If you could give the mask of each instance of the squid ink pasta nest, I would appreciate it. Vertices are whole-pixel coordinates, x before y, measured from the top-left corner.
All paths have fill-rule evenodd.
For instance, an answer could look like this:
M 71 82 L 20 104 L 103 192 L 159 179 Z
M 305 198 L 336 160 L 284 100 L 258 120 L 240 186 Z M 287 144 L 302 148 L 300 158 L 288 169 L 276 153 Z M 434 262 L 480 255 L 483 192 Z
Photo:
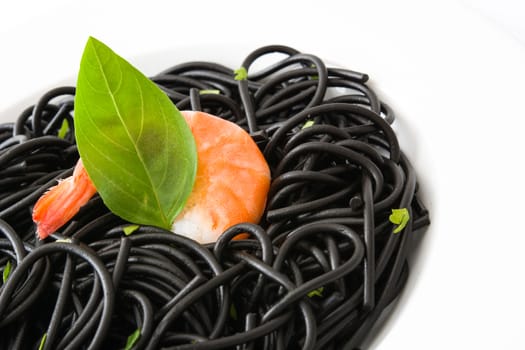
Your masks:
M 259 225 L 240 224 L 225 231 L 215 244 L 204 245 L 155 227 L 141 226 L 129 236 L 123 232 L 129 224 L 111 213 L 96 195 L 67 225 L 44 241 L 37 240 L 30 210 L 39 196 L 59 180 L 71 174 L 78 157 L 74 134 L 74 87 L 58 87 L 48 92 L 11 122 L 0 125 L 0 267 L 4 274 L 0 288 L 0 349 L 112 349 L 123 348 L 148 349 L 359 349 L 366 342 L 378 321 L 391 312 L 390 304 L 398 298 L 409 277 L 409 260 L 430 217 L 419 197 L 415 171 L 401 150 L 392 126 L 394 113 L 367 84 L 368 75 L 341 68 L 328 67 L 320 58 L 285 46 L 266 46 L 251 52 L 241 64 L 248 77 L 240 80 L 233 69 L 217 63 L 196 61 L 179 64 L 151 77 L 180 110 L 189 109 L 205 111 L 236 123 L 249 132 L 270 164 L 272 180 L 265 213 Z M 403 228 L 391 222 L 392 209 L 403 209 L 410 218 Z M 272 54 L 276 62 L 257 70 L 252 67 L 260 57 Z M 246 240 L 231 240 L 242 231 L 251 234 Z

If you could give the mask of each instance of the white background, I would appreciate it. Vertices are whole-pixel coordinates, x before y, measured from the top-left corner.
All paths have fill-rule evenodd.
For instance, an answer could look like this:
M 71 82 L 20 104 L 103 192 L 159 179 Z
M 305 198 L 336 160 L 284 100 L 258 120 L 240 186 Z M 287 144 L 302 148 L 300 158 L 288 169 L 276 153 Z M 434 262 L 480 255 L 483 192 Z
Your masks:
M 368 72 L 381 95 L 398 113 L 396 125 L 404 149 L 417 169 L 432 216 L 432 226 L 427 232 L 408 287 L 392 317 L 373 343 L 373 349 L 525 349 L 525 265 L 524 194 L 522 164 L 525 133 L 523 128 L 525 87 L 525 12 L 522 4 L 512 0 L 416 1 L 287 1 L 239 2 L 217 1 L 91 1 L 80 5 L 72 1 L 2 1 L 0 5 L 0 121 L 10 121 L 40 93 L 65 81 L 73 82 L 84 45 L 89 35 L 97 37 L 150 75 L 179 60 L 209 58 L 238 65 L 249 51 L 265 44 L 285 44 L 353 69 Z

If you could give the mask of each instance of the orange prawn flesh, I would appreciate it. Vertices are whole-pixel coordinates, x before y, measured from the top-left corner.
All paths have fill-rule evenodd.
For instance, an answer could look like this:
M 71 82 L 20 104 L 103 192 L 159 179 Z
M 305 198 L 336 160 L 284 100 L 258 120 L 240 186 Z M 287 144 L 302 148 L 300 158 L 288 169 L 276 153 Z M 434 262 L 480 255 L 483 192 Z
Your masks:
M 181 111 L 191 129 L 196 142 L 198 162 L 195 184 L 184 208 L 174 221 L 172 228 L 173 232 L 189 237 L 201 243 L 214 242 L 223 231 L 240 222 L 258 223 L 265 209 L 266 199 L 270 184 L 270 170 L 264 157 L 250 136 L 236 124 L 203 112 Z M 61 181 L 42 196 L 35 205 L 33 211 L 33 220 L 37 225 L 37 232 L 40 239 L 44 239 L 68 222 L 91 197 L 95 194 L 96 190 L 80 160 L 79 160 L 71 177 Z
M 198 160 L 197 173 L 194 187 L 183 210 L 175 220 L 172 229 L 176 233 L 189 237 L 203 243 L 214 242 L 223 231 L 237 223 L 245 222 L 258 223 L 263 213 L 271 179 L 269 167 L 264 157 L 251 137 L 242 128 L 235 124 L 203 112 L 187 112 L 182 112 L 191 129 L 196 141 Z
M 56 186 L 52 187 L 38 200 L 33 209 L 33 220 L 37 225 L 37 233 L 40 239 L 44 239 L 66 223 L 79 211 L 80 207 L 87 203 L 92 196 L 96 193 L 96 189 L 89 178 L 81 160 L 79 160 L 74 168 L 73 175 L 59 182 Z

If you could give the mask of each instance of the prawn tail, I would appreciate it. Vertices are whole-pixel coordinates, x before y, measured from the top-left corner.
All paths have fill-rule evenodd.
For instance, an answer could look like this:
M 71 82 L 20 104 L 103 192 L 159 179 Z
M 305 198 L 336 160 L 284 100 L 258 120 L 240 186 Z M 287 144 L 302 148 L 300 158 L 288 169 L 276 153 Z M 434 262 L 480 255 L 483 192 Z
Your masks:
M 72 176 L 60 181 L 57 185 L 52 187 L 43 195 L 38 200 L 34 206 L 32 216 L 33 220 L 36 224 L 36 231 L 39 238 L 44 239 L 68 222 L 79 211 L 81 207 L 87 203 L 92 196 L 96 193 L 96 189 L 89 178 L 81 161 L 79 160 L 75 168 Z

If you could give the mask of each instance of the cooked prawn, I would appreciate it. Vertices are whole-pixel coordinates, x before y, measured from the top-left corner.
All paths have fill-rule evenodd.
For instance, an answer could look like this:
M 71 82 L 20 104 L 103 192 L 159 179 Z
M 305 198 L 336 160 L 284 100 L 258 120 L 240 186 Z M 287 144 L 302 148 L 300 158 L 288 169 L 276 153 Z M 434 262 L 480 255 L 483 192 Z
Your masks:
M 73 175 L 63 180 L 59 181 L 58 185 L 51 188 L 38 200 L 33 209 L 33 221 L 37 223 L 37 233 L 40 239 L 45 238 L 62 226 L 74 216 L 79 210 L 96 192 L 95 187 L 89 178 L 80 158 L 73 171 Z
M 182 114 L 190 127 L 196 141 L 198 162 L 195 184 L 184 208 L 174 221 L 172 228 L 173 232 L 189 237 L 201 243 L 214 242 L 222 232 L 232 225 L 243 222 L 258 223 L 263 213 L 270 184 L 270 171 L 265 159 L 257 146 L 246 132 L 236 124 L 203 112 L 183 111 Z M 33 210 L 33 219 L 37 226 L 37 233 L 40 239 L 44 239 L 71 219 L 78 211 L 97 191 L 86 173 L 80 159 L 72 176 L 60 182 L 43 195 L 36 203 Z

